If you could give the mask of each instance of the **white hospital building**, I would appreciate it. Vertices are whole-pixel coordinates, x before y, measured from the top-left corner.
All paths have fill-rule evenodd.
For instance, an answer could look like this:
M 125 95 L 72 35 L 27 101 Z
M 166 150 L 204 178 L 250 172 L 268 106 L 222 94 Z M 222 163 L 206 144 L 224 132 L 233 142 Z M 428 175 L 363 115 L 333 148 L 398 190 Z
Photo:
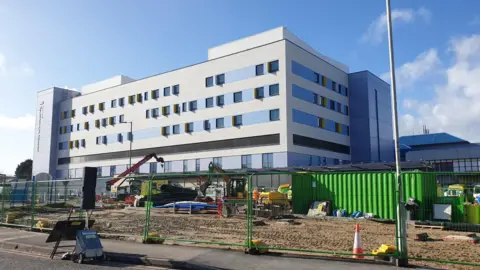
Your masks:
M 85 166 L 98 167 L 100 176 L 111 176 L 122 172 L 128 167 L 130 155 L 134 164 L 151 152 L 166 160 L 164 169 L 152 160 L 140 167 L 139 173 L 205 171 L 211 160 L 225 169 L 258 168 L 328 165 L 356 162 L 380 162 L 393 160 L 393 144 L 391 106 L 389 85 L 368 71 L 350 73 L 347 66 L 321 54 L 283 27 L 282 27 L 208 49 L 208 61 L 141 79 L 119 76 L 85 86 L 79 92 L 55 87 L 38 92 L 37 96 L 36 121 L 33 166 L 33 174 L 48 173 L 57 179 L 82 177 L 82 171 Z

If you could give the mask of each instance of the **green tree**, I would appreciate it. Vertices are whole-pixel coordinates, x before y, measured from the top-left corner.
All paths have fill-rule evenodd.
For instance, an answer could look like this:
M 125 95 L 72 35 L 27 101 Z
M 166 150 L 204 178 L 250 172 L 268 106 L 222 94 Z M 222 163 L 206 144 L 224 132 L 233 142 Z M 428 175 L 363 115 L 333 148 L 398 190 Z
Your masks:
M 32 165 L 33 161 L 30 159 L 28 159 L 22 162 L 18 165 L 17 166 L 15 171 L 15 175 L 17 178 L 30 179 L 32 175 Z

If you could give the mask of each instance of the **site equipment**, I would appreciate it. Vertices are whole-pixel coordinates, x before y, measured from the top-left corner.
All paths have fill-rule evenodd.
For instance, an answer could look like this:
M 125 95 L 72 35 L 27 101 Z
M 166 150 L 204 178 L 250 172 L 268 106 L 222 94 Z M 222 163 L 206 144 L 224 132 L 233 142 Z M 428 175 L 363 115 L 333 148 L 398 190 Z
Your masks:
M 458 197 L 463 196 L 466 202 L 471 202 L 471 204 L 474 200 L 474 187 L 463 184 L 456 184 L 452 185 L 449 185 L 444 195 L 447 197 Z
M 107 190 L 111 189 L 110 190 L 110 195 L 112 198 L 116 198 L 118 194 L 118 190 L 121 188 L 126 189 L 131 186 L 136 186 L 140 187 L 141 183 L 132 183 L 136 181 L 132 177 L 126 177 L 140 168 L 140 167 L 152 158 L 155 158 L 156 161 L 161 163 L 161 166 L 163 166 L 164 160 L 162 157 L 157 157 L 156 153 L 152 153 L 147 155 L 142 159 L 138 162 L 120 174 L 113 179 L 107 182 L 106 185 Z
M 106 255 L 103 250 L 103 246 L 102 246 L 98 235 L 96 231 L 88 230 L 80 230 L 76 232 L 76 243 L 74 252 L 71 255 L 71 260 L 80 264 L 81 264 L 86 260 L 93 260 L 102 261 L 106 259 Z
M 240 214 L 245 212 L 246 210 L 248 199 L 247 184 L 247 180 L 245 176 L 227 175 L 225 171 L 211 162 L 209 165 L 209 173 L 207 179 L 200 186 L 200 191 L 204 196 L 208 188 L 212 183 L 212 174 L 215 173 L 223 174 L 224 186 L 224 194 L 219 203 L 219 208 L 223 217 L 229 217 L 234 214 Z M 282 215 L 289 205 L 286 195 L 276 191 L 271 191 L 267 192 L 261 192 L 258 197 L 258 200 L 254 201 L 255 212 L 257 216 L 269 217 Z

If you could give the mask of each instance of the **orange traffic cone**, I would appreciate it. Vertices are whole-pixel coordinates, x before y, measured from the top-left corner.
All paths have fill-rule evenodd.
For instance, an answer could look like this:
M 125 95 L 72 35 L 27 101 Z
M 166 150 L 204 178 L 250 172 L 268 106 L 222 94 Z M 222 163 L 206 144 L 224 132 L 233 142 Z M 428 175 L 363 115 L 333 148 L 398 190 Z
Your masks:
M 353 255 L 354 254 L 356 254 L 352 257 L 359 259 L 363 259 L 364 258 L 363 253 L 363 249 L 360 234 L 360 228 L 359 224 L 356 224 L 354 239 Z

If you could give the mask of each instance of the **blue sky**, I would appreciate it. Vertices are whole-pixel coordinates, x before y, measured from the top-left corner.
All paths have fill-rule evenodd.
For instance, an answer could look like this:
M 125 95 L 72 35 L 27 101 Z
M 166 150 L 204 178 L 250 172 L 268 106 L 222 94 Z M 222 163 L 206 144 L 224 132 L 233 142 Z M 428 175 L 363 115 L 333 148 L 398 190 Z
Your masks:
M 136 1 L 104 0 L 64 1 L 58 0 L 28 1 L 2 0 L 0 7 L 0 172 L 12 173 L 19 162 L 33 156 L 33 134 L 36 92 L 54 86 L 80 89 L 84 85 L 120 74 L 126 75 L 136 79 L 206 60 L 208 48 L 283 25 L 320 52 L 348 65 L 351 71 L 367 69 L 388 80 L 389 63 L 384 15 L 385 5 L 384 0 L 368 1 L 338 0 L 334 1 L 303 1 L 268 0 L 222 1 L 218 0 L 188 1 Z M 461 5 L 454 1 L 434 1 L 392 0 L 395 48 L 399 91 L 400 127 L 403 134 L 419 133 L 422 125 L 427 124 L 431 131 L 445 131 L 479 142 L 480 109 L 473 105 L 480 99 L 480 1 L 462 1 Z

